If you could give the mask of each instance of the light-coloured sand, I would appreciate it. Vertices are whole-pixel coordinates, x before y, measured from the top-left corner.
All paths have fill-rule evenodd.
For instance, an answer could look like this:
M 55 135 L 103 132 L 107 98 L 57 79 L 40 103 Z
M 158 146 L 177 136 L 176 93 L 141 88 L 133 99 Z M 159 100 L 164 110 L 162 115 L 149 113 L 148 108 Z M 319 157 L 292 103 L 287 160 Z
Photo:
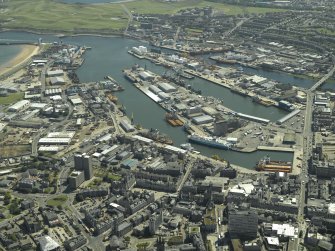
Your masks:
M 8 62 L 2 65 L 0 65 L 0 75 L 4 74 L 14 69 L 26 61 L 30 58 L 38 53 L 39 49 L 39 47 L 34 45 L 24 45 L 20 46 L 22 47 L 20 52 L 18 55 Z

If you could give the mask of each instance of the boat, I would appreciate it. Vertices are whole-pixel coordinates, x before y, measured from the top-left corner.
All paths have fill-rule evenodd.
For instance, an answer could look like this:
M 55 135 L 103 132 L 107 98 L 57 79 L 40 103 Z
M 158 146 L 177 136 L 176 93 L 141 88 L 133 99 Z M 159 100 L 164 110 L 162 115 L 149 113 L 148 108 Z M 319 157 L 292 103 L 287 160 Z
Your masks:
M 171 145 L 173 144 L 173 142 L 167 135 L 160 132 L 159 130 L 151 128 L 150 130 L 145 129 L 140 132 L 139 134 L 144 137 L 151 139 L 160 143 Z
M 189 143 L 183 143 L 185 144 L 181 144 L 180 147 L 185 150 L 192 151 L 194 150 L 194 147 Z
M 180 74 L 179 72 L 179 76 L 180 76 L 187 79 L 194 79 L 194 76 L 185 72 L 181 72 Z
M 180 120 L 177 114 L 173 112 L 169 112 L 171 113 L 166 113 L 165 118 L 168 123 L 173 126 L 183 126 L 184 123 Z
M 188 140 L 191 142 L 197 143 L 198 144 L 207 146 L 220 149 L 227 150 L 231 149 L 231 147 L 232 145 L 228 142 L 227 141 L 220 138 L 208 137 L 198 136 L 200 135 L 191 134 L 193 135 L 188 136 Z
M 286 161 L 277 161 L 271 160 L 269 156 L 266 156 L 256 163 L 256 170 L 259 171 L 278 172 L 284 172 L 288 173 L 292 171 L 292 162 Z
M 231 88 L 230 91 L 234 93 L 236 93 L 242 96 L 246 96 L 249 94 L 244 90 L 240 90 L 236 88 Z

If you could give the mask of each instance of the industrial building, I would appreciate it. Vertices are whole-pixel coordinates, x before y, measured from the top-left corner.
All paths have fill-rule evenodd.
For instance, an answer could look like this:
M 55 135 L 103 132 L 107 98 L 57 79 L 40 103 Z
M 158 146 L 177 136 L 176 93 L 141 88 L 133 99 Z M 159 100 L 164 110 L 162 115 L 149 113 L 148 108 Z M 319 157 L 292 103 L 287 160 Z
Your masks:
M 135 131 L 135 128 L 130 124 L 126 121 L 125 120 L 121 120 L 120 122 L 120 126 L 121 126 L 124 131 L 125 129 L 125 132 L 131 132 Z
M 63 77 L 51 77 L 50 80 L 50 84 L 53 85 L 62 85 L 66 83 L 66 82 Z
M 45 145 L 69 145 L 71 142 L 71 138 L 49 138 L 45 137 L 47 138 L 40 138 L 38 142 L 38 144 Z
M 237 113 L 237 116 L 241 117 L 241 118 L 257 122 L 262 123 L 268 124 L 270 121 L 271 120 L 265 119 L 258 117 L 253 116 L 241 113 Z
M 62 70 L 51 70 L 47 71 L 47 76 L 50 77 L 59 77 L 64 75 L 64 71 Z
M 158 88 L 167 93 L 174 92 L 177 90 L 175 87 L 169 84 L 164 82 L 160 82 L 159 84 L 158 82 Z
M 19 101 L 13 105 L 8 108 L 8 111 L 11 112 L 16 112 L 21 111 L 28 108 L 29 106 L 30 108 L 30 101 L 26 100 L 22 100 L 20 101 Z
M 197 124 L 197 125 L 210 123 L 214 121 L 214 120 L 211 116 L 207 115 L 201 115 L 203 116 L 194 117 L 192 120 L 193 123 Z
M 277 124 L 282 124 L 293 117 L 300 113 L 301 110 L 297 109 L 295 110 L 290 113 L 286 115 L 282 118 L 277 121 Z

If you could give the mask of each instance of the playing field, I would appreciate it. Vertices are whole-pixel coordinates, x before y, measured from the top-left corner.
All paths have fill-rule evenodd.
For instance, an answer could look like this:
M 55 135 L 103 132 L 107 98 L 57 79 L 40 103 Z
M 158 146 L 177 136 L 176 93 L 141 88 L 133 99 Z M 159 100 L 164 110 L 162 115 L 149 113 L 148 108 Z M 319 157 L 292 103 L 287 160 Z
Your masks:
M 120 31 L 126 27 L 129 17 L 126 10 L 132 11 L 136 13 L 165 14 L 176 13 L 178 10 L 191 7 L 198 7 L 213 6 L 215 10 L 222 11 L 228 15 L 235 15 L 245 13 L 260 13 L 282 11 L 286 11 L 279 9 L 263 8 L 247 7 L 243 9 L 239 6 L 210 2 L 202 0 L 186 0 L 175 2 L 162 2 L 155 0 L 141 0 L 123 3 L 86 5 L 87 4 L 66 4 L 50 0 L 34 0 L 33 2 L 24 0 L 11 0 L 4 3 L 5 9 L 0 16 L 0 21 L 2 27 L 7 28 L 16 28 L 40 31 L 65 32 L 76 33 L 94 32 L 99 33 L 107 33 L 112 31 L 116 32 Z

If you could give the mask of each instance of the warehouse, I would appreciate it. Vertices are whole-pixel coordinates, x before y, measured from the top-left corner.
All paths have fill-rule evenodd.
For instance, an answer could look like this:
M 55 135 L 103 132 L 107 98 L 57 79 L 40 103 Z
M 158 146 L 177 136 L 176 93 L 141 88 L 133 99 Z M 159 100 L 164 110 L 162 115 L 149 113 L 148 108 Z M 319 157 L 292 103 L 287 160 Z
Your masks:
M 47 71 L 47 76 L 50 77 L 60 77 L 64 75 L 64 71 L 62 70 L 49 70 L 51 71 Z
M 170 95 L 166 94 L 168 93 L 161 92 L 159 93 L 158 94 L 159 98 L 161 98 L 163 100 L 169 100 L 170 99 Z
M 71 142 L 71 138 L 40 138 L 38 142 L 38 144 L 45 145 L 69 145 Z
M 11 112 L 16 112 L 21 111 L 29 107 L 30 105 L 30 101 L 26 100 L 23 100 L 19 101 L 13 105 L 8 108 L 8 111 Z
M 75 134 L 75 132 L 50 132 L 49 134 L 48 132 L 47 138 L 73 138 Z
M 158 87 L 163 91 L 167 93 L 174 92 L 177 90 L 175 87 L 169 84 L 164 82 L 160 82 L 159 84 L 158 82 Z
M 218 114 L 218 111 L 215 109 L 211 107 L 203 107 L 202 110 L 205 114 L 212 116 L 214 116 Z
M 125 132 L 131 132 L 135 131 L 135 128 L 130 124 L 126 121 L 125 120 L 121 120 L 120 123 L 120 125 Z
M 62 89 L 60 88 L 51 88 L 53 89 L 49 89 L 45 90 L 45 95 L 47 96 L 51 96 L 55 95 L 60 94 L 62 93 Z
M 207 115 L 201 115 L 203 116 L 194 117 L 192 120 L 193 123 L 197 124 L 197 125 L 210 123 L 214 121 L 214 120 L 211 116 Z
M 160 93 L 161 92 L 161 88 L 160 90 L 157 86 L 154 85 L 151 85 L 149 88 L 150 91 L 156 94 Z
M 154 77 L 150 72 L 146 71 L 143 71 L 139 73 L 139 77 L 143 80 L 150 80 L 154 79 Z
M 286 115 L 282 118 L 277 121 L 277 124 L 281 124 L 285 122 L 295 116 L 299 113 L 300 113 L 301 110 L 297 109 L 295 110 L 290 113 Z
M 39 147 L 38 151 L 41 152 L 58 152 L 62 149 L 58 146 L 42 146 L 40 147 Z
M 270 122 L 270 120 L 266 119 L 265 119 L 258 117 L 253 116 L 241 113 L 237 113 L 237 116 L 241 117 L 241 118 L 257 122 L 261 123 L 265 123 L 266 124 Z
M 63 77 L 51 77 L 50 80 L 50 84 L 53 85 L 62 85 L 66 83 Z

